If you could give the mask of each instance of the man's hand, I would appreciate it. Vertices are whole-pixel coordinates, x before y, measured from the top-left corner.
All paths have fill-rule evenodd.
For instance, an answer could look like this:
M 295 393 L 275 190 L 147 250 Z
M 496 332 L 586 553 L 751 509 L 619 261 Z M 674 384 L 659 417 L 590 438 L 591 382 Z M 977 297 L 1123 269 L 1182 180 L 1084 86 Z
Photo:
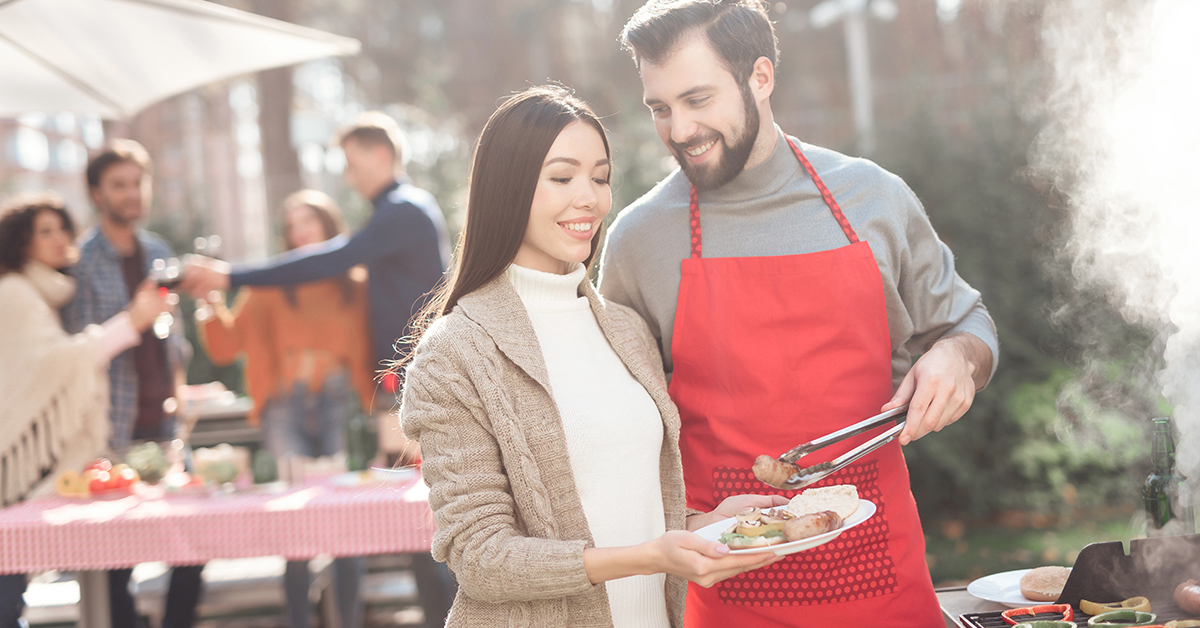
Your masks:
M 723 500 L 712 512 L 693 515 L 687 518 L 686 525 L 687 529 L 692 531 L 697 530 L 710 524 L 733 516 L 749 507 L 768 508 L 787 505 L 790 501 L 787 497 L 780 495 L 766 495 L 745 494 L 731 496 Z
M 231 267 L 227 262 L 197 255 L 189 258 L 181 273 L 182 277 L 181 288 L 193 298 L 203 298 L 211 292 L 217 290 L 228 290 Z
M 903 446 L 933 431 L 939 431 L 959 419 L 971 406 L 976 392 L 986 384 L 991 372 L 992 352 L 980 338 L 968 333 L 957 333 L 940 339 L 916 362 L 904 378 L 893 397 L 880 411 L 887 411 L 909 402 L 906 426 L 898 438 Z

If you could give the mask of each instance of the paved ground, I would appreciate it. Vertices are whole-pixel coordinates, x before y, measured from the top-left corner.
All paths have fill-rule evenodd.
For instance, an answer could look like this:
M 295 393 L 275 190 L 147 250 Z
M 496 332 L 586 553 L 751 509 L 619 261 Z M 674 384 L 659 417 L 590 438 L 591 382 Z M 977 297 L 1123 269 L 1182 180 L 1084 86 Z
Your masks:
M 285 561 L 278 556 L 252 559 L 222 560 L 209 562 L 203 573 L 206 587 L 197 628 L 286 628 L 282 582 Z M 407 564 L 407 556 L 370 557 L 363 587 L 363 597 L 367 604 L 366 628 L 424 626 L 424 615 L 417 604 L 415 582 Z M 70 573 L 50 572 L 39 576 L 31 582 L 26 598 L 29 607 L 25 616 L 33 627 L 45 628 L 73 626 L 78 618 L 79 588 Z M 166 587 L 166 565 L 162 563 L 138 565 L 134 573 L 138 608 L 156 625 Z M 312 626 L 331 626 L 322 620 L 321 591 L 328 578 L 324 568 L 327 561 L 313 561 L 314 579 L 314 597 L 318 598 Z

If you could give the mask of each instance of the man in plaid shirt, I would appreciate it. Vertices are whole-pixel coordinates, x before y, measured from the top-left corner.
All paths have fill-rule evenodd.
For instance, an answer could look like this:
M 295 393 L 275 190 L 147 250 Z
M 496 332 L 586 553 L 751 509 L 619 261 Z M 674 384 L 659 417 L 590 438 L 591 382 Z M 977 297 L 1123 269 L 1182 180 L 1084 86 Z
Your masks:
M 99 224 L 84 235 L 80 244 L 80 260 L 71 271 L 78 284 L 73 300 L 61 311 L 65 329 L 75 334 L 91 323 L 101 323 L 127 307 L 139 284 L 146 281 L 154 262 L 172 257 L 170 247 L 162 237 L 136 227 L 147 211 L 151 199 L 149 155 L 139 143 L 129 140 L 116 140 L 89 161 L 87 175 L 89 194 L 98 212 Z M 175 419 L 177 374 L 182 373 L 185 346 L 178 332 L 160 340 L 151 329 L 144 333 L 141 343 L 111 360 L 110 375 L 112 437 L 109 446 L 119 451 L 140 440 L 169 440 L 175 438 Z M 171 578 L 162 627 L 185 628 L 192 625 L 199 596 L 203 565 L 174 568 Z M 132 569 L 109 571 L 110 599 L 113 626 L 138 626 L 133 600 L 128 589 Z

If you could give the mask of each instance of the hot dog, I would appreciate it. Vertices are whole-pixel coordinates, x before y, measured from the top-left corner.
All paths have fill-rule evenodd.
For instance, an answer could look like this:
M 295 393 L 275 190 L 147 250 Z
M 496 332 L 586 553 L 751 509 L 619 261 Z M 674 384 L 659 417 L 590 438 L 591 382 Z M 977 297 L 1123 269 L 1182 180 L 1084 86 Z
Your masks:
M 802 516 L 786 521 L 783 528 L 784 534 L 789 542 L 808 538 L 836 530 L 842 526 L 842 518 L 832 511 L 823 511 Z
M 766 546 L 805 539 L 838 529 L 842 526 L 843 520 L 836 512 L 826 511 L 796 516 L 784 508 L 761 510 L 754 508 L 749 508 L 736 516 L 737 522 L 730 526 L 720 538 L 721 542 L 725 543 L 732 549 L 743 549 Z

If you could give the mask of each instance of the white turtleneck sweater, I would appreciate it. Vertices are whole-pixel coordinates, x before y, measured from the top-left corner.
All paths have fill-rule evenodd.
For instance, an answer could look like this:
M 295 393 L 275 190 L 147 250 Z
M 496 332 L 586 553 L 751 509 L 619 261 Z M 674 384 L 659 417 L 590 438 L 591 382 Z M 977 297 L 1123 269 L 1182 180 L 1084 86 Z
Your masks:
M 578 285 L 587 278 L 585 268 L 577 263 L 569 274 L 557 275 L 511 265 L 506 273 L 527 310 L 545 360 L 552 392 L 562 420 L 574 479 L 596 547 L 620 547 L 649 541 L 666 533 L 659 467 L 663 433 L 662 419 L 653 399 L 622 363 L 601 330 L 586 298 L 578 294 Z M 605 583 L 615 628 L 667 628 L 669 624 L 664 593 L 664 574 L 623 578 Z

